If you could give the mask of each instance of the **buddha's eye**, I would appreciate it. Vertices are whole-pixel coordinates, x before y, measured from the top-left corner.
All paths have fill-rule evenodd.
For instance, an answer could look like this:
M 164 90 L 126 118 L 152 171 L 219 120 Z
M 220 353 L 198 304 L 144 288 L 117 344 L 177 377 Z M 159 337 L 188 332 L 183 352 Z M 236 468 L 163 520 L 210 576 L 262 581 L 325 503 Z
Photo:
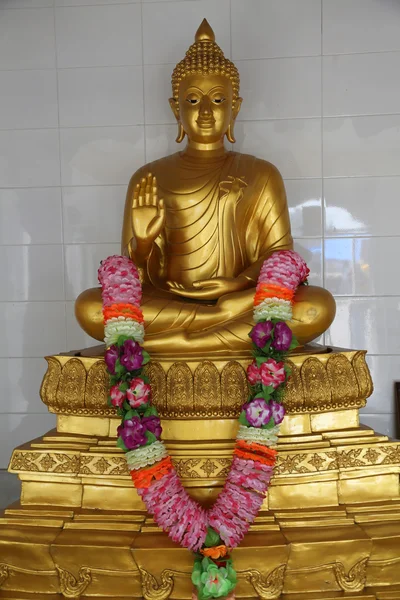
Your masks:
M 221 104 L 227 100 L 223 97 L 217 97 L 212 100 L 213 102 L 213 103 L 217 104 Z
M 199 101 L 199 99 L 195 97 L 189 97 L 185 99 L 187 100 L 186 101 L 191 104 L 194 105 L 198 103 Z

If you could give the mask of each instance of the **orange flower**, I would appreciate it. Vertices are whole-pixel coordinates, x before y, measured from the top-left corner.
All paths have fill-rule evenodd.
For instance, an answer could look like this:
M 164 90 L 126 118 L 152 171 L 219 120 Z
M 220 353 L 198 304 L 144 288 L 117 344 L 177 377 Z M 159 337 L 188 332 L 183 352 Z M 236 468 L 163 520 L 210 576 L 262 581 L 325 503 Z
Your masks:
M 220 546 L 216 546 L 200 550 L 200 553 L 207 557 L 214 559 L 225 557 L 231 550 L 232 549 L 224 545 L 218 545 Z
M 106 323 L 109 319 L 114 318 L 123 317 L 132 319 L 140 323 L 144 322 L 143 314 L 141 309 L 129 303 L 117 303 L 110 306 L 103 307 L 103 312 L 104 320 Z
M 276 461 L 276 457 L 272 458 L 262 456 L 251 452 L 247 452 L 242 450 L 238 448 L 236 448 L 235 447 L 234 454 L 240 458 L 246 459 L 261 463 L 270 466 L 274 466 Z
M 268 458 L 275 459 L 277 452 L 276 450 L 255 442 L 248 442 L 244 440 L 236 440 L 236 447 L 245 451 L 253 452 L 259 454 L 263 455 Z
M 133 481 L 136 488 L 148 488 L 151 484 L 154 479 L 159 480 L 170 471 L 173 469 L 171 458 L 168 456 L 154 465 L 148 468 L 141 469 L 137 471 L 131 471 L 131 476 Z
M 294 291 L 285 287 L 273 284 L 258 284 L 255 295 L 254 300 L 255 307 L 267 298 L 277 298 L 292 301 L 294 296 Z

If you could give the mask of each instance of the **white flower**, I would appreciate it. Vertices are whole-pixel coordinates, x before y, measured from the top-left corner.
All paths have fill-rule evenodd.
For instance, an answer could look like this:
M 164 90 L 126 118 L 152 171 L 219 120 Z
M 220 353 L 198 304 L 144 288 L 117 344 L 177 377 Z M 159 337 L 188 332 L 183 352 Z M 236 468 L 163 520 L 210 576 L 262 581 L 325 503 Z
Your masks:
M 105 326 L 105 343 L 107 347 L 117 342 L 119 336 L 124 335 L 133 339 L 138 343 L 142 344 L 144 340 L 144 328 L 143 324 L 137 322 L 137 321 L 120 316 L 121 317 L 114 317 L 108 320 Z
M 265 320 L 277 319 L 283 321 L 290 321 L 292 318 L 292 305 L 290 301 L 274 297 L 264 299 L 254 310 L 254 320 L 257 322 Z
M 134 470 L 140 469 L 153 464 L 166 457 L 168 453 L 162 441 L 156 441 L 147 446 L 142 446 L 137 449 L 129 451 L 125 455 L 129 469 Z
M 271 447 L 276 445 L 278 440 L 277 434 L 278 434 L 280 428 L 279 424 L 270 429 L 264 429 L 240 425 L 239 430 L 237 435 L 237 439 L 241 439 L 250 442 L 254 442 L 259 443 L 266 446 Z

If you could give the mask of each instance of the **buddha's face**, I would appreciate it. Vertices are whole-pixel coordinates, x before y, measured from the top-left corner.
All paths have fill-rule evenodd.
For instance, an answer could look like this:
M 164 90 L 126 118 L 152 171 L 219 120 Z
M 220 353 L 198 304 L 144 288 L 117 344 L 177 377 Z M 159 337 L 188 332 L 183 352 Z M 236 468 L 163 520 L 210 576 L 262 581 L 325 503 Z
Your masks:
M 230 125 L 236 117 L 240 107 L 240 101 L 237 101 L 233 108 L 233 91 L 231 81 L 225 76 L 216 74 L 208 75 L 193 74 L 184 78 L 180 84 L 178 101 L 179 111 L 176 111 L 176 103 L 171 104 L 176 117 L 181 123 L 185 132 L 190 140 L 197 143 L 211 144 L 222 140 Z

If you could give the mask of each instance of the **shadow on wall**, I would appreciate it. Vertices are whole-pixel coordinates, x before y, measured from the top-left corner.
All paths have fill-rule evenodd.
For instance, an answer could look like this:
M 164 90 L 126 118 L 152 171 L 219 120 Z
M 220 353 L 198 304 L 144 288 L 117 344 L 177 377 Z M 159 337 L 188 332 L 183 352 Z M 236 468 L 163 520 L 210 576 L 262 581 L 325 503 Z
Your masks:
M 5 508 L 12 503 L 18 500 L 20 496 L 21 490 L 21 483 L 17 475 L 9 473 L 4 470 L 0 470 L 0 510 Z

